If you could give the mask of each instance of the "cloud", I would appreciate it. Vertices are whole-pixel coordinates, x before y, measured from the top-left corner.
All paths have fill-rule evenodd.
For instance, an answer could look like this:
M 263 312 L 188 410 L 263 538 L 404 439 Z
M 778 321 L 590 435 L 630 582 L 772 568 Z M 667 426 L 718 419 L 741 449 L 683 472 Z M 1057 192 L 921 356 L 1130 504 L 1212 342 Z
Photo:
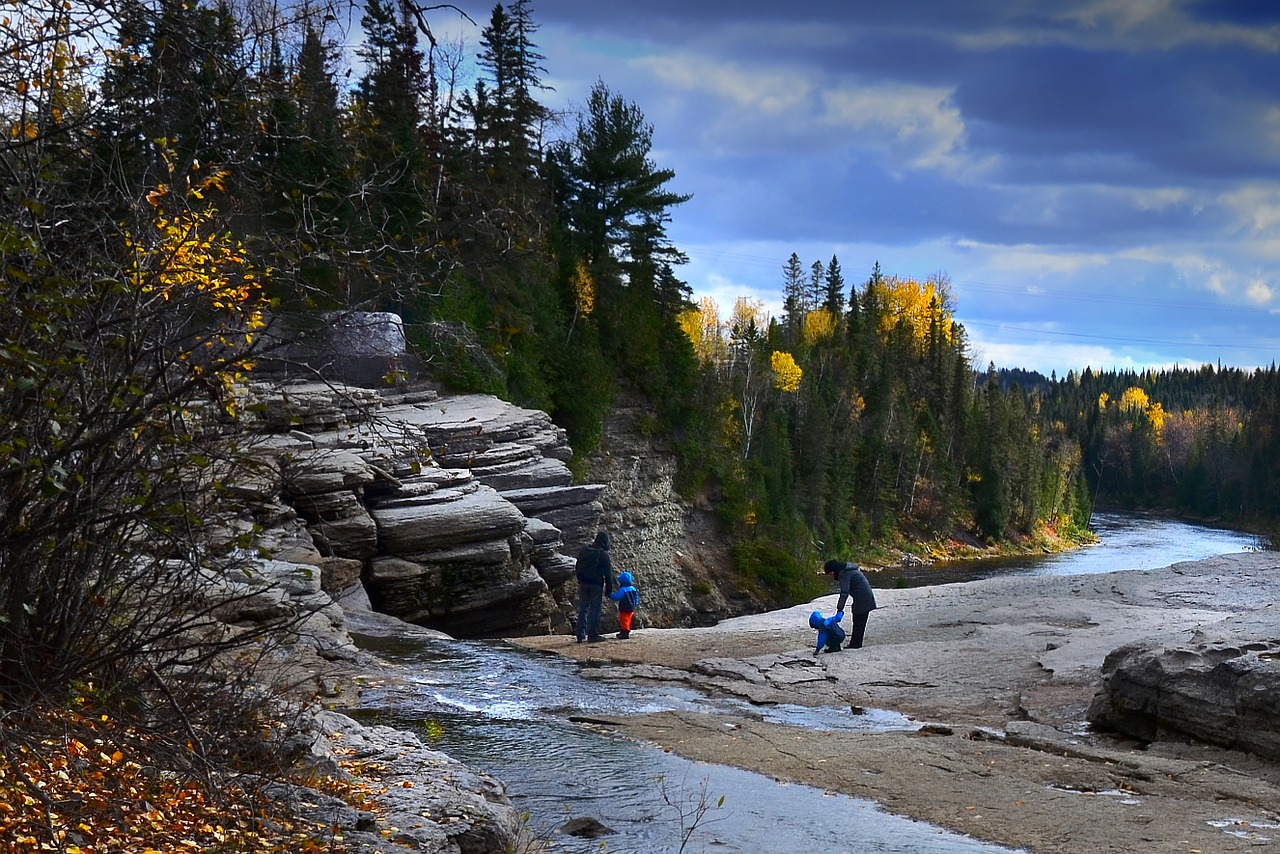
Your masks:
M 667 54 L 659 56 L 648 56 L 635 60 L 632 64 L 651 73 L 656 80 L 684 92 L 706 94 L 730 102 L 726 108 L 750 110 L 759 113 L 763 119 L 774 119 L 802 112 L 810 97 L 813 86 L 809 76 L 798 70 L 784 67 L 746 67 L 734 62 L 715 61 L 707 57 L 684 54 Z
M 951 101 L 951 91 L 943 88 L 894 83 L 854 83 L 823 91 L 822 99 L 826 111 L 821 120 L 838 128 L 861 133 L 858 145 L 876 152 L 898 168 L 935 169 L 958 173 L 975 165 L 964 156 L 965 142 L 965 126 L 960 112 Z
M 679 274 L 727 310 L 740 295 L 780 305 L 781 266 L 793 250 L 806 262 L 838 255 L 849 281 L 861 280 L 877 260 L 886 273 L 921 277 L 940 270 L 950 274 L 972 339 L 1010 365 L 1068 368 L 1268 361 L 1277 344 L 1268 312 L 1280 296 L 1274 265 L 1280 260 L 1280 4 L 1242 0 L 1063 0 L 1051 4 L 994 0 L 897 0 L 893 3 L 779 4 L 762 0 L 614 4 L 538 0 L 539 38 L 561 102 L 580 104 L 596 79 L 641 107 L 654 127 L 654 161 L 676 172 L 671 188 L 694 196 L 674 211 L 668 233 L 692 260 Z

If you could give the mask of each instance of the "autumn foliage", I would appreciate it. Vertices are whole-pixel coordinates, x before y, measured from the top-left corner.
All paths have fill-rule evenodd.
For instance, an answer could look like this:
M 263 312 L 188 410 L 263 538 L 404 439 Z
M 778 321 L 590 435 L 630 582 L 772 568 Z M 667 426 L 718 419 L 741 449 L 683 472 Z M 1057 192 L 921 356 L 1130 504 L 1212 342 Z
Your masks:
M 347 852 L 341 832 L 330 824 L 293 816 L 270 791 L 260 769 L 195 764 L 193 746 L 167 735 L 124 723 L 97 709 L 82 697 L 68 709 L 28 709 L 21 718 L 9 717 L 5 726 L 22 730 L 21 740 L 10 735 L 0 759 L 0 840 L 6 840 L 5 852 L 61 852 L 67 854 L 174 854 L 178 852 Z M 307 793 L 323 792 L 375 814 L 378 781 L 294 773 L 280 777 Z

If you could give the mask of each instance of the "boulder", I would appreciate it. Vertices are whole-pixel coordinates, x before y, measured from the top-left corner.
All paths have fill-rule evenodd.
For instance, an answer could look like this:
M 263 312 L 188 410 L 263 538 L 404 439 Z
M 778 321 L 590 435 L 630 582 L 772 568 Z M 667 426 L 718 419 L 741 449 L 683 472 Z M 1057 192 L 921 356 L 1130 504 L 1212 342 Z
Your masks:
M 1106 657 L 1102 669 L 1103 684 L 1088 709 L 1088 719 L 1096 726 L 1121 732 L 1146 741 L 1187 738 L 1254 753 L 1270 759 L 1280 759 L 1280 670 L 1280 638 L 1248 639 L 1197 632 L 1187 643 L 1139 642 L 1117 648 Z

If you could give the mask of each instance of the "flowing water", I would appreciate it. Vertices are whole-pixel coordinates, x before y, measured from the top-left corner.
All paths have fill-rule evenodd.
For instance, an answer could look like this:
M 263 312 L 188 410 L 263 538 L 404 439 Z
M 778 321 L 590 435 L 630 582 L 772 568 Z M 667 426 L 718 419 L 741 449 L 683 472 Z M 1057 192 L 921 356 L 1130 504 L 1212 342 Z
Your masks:
M 708 698 L 693 690 L 583 678 L 578 662 L 522 649 L 497 641 L 452 641 L 357 637 L 358 644 L 419 674 L 407 684 L 365 690 L 357 716 L 415 731 L 433 747 L 502 778 L 515 805 L 528 814 L 531 831 L 546 836 L 550 851 L 571 853 L 748 852 L 755 854 L 793 854 L 806 850 L 900 852 L 907 854 L 930 852 L 1006 852 L 1010 849 L 984 843 L 920 822 L 886 814 L 873 802 L 777 781 L 759 774 L 686 760 L 658 748 L 610 735 L 582 723 L 596 716 L 639 714 L 664 710 L 692 710 L 725 715 L 725 726 L 741 715 L 815 729 L 878 731 L 918 727 L 897 713 L 873 710 L 857 716 L 847 710 L 781 706 L 754 707 L 737 700 Z M 981 561 L 924 570 L 894 583 L 945 583 L 1006 574 L 1077 574 L 1147 568 L 1257 548 L 1255 537 L 1159 518 L 1106 515 L 1094 518 L 1101 544 L 1066 554 L 1015 560 Z M 554 832 L 570 818 L 593 818 L 614 832 L 593 841 Z
M 873 574 L 874 586 L 921 586 L 970 581 L 1001 575 L 1069 575 L 1102 573 L 1123 570 L 1147 570 L 1226 554 L 1253 551 L 1263 547 L 1257 535 L 1159 517 L 1134 514 L 1099 513 L 1094 516 L 1090 527 L 1101 541 L 1096 545 L 1054 554 L 946 562 L 916 568 L 884 570 Z

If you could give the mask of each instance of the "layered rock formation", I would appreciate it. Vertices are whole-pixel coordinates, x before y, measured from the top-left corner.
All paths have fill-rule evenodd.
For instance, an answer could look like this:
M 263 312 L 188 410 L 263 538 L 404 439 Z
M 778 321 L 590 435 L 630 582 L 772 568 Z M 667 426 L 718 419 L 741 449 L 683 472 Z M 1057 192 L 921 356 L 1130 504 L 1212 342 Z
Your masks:
M 671 449 L 652 437 L 652 431 L 644 428 L 655 417 L 637 396 L 624 393 L 606 419 L 600 448 L 586 460 L 589 478 L 606 486 L 599 498 L 603 508 L 600 524 L 613 535 L 613 560 L 615 571 L 632 571 L 642 595 L 637 627 L 706 626 L 728 617 L 761 609 L 744 591 L 736 589 L 728 550 L 716 534 L 716 521 L 709 508 L 686 502 L 675 489 L 677 461 Z
M 251 453 L 260 464 L 252 481 L 261 503 L 282 508 L 266 536 L 301 524 L 311 542 L 289 543 L 289 559 L 319 567 L 337 594 L 359 579 L 375 610 L 456 636 L 487 637 L 543 633 L 565 625 L 566 581 L 571 578 L 576 551 L 594 535 L 599 519 L 601 485 L 575 485 L 565 461 L 572 455 L 564 434 L 545 413 L 514 407 L 486 394 L 440 398 L 431 390 L 382 392 L 319 382 L 255 386 L 246 409 L 257 414 L 259 434 Z

